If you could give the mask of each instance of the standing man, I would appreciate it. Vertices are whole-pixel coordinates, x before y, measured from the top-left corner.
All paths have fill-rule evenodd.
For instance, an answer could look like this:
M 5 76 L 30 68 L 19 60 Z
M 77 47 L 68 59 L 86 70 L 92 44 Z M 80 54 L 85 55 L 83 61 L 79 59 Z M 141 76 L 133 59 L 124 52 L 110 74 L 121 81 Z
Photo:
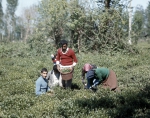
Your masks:
M 57 54 L 56 62 L 58 70 L 60 71 L 62 78 L 62 84 L 64 88 L 71 88 L 72 80 L 73 76 L 73 72 L 74 68 L 77 63 L 77 59 L 75 54 L 73 50 L 67 47 L 68 46 L 68 42 L 65 40 L 61 40 L 60 44 L 61 46 L 62 47 L 58 49 Z

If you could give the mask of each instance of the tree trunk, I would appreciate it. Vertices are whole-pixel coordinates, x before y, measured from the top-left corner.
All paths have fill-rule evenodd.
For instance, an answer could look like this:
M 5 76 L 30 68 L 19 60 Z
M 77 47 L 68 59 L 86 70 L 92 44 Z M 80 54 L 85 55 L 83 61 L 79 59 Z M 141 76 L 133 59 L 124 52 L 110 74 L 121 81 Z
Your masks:
M 106 0 L 104 1 L 105 5 L 105 10 L 107 13 L 110 8 L 110 4 L 111 0 Z M 107 18 L 105 22 L 106 23 L 104 23 L 106 29 L 104 31 L 104 35 L 106 35 L 108 28 L 106 26 L 110 25 L 109 24 L 109 20 Z M 105 37 L 104 38 L 105 40 Z
M 131 38 L 131 34 L 132 26 L 131 28 L 132 24 L 132 11 L 131 6 L 131 2 L 130 0 L 129 9 L 129 31 L 128 35 L 129 39 L 128 42 L 131 46 L 132 43 Z
M 73 47 L 73 43 L 74 35 L 74 30 L 71 30 L 71 34 L 70 45 L 71 49 Z
M 78 53 L 80 53 L 80 38 L 78 38 Z M 80 37 L 80 36 L 79 35 L 79 37 Z
M 24 42 L 26 43 L 28 36 L 29 32 L 29 28 L 26 29 L 25 39 L 24 37 Z
M 78 43 L 77 41 L 78 47 L 78 53 L 81 53 L 81 38 L 82 40 L 81 35 L 81 31 L 79 31 L 78 34 Z
M 30 29 L 29 25 L 30 19 L 28 19 L 28 22 L 26 32 L 24 40 L 24 42 L 26 42 L 30 31 Z
M 21 36 L 20 37 L 22 41 L 23 38 L 22 27 L 21 30 Z
M 105 2 L 105 8 L 108 9 L 110 8 L 110 4 L 111 0 L 105 0 L 104 4 Z
M 7 40 L 10 41 L 11 41 L 10 36 L 10 31 L 9 28 L 7 32 L 8 32 Z

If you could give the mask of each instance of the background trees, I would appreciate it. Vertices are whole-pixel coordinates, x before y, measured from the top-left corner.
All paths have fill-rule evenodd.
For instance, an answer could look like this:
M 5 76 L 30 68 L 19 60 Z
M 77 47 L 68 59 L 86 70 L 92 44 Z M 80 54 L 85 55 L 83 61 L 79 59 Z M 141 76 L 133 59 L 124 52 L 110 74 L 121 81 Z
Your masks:
M 4 25 L 3 18 L 4 13 L 3 15 L 2 4 L 2 0 L 0 0 L 0 40 L 4 39 L 3 38 L 3 34 L 2 36 L 3 32 Z
M 21 32 L 22 36 L 22 40 L 24 40 L 26 42 L 29 37 L 29 35 L 31 35 L 32 34 L 35 27 L 34 25 L 36 24 L 36 20 L 38 19 L 36 19 L 38 15 L 38 9 L 36 5 L 34 5 L 28 8 L 25 8 L 21 16 L 20 15 L 20 20 L 22 24 L 23 28 L 22 30 L 24 31 Z
M 147 7 L 145 11 L 145 16 L 146 18 L 145 23 L 146 31 L 146 35 L 144 35 L 150 37 L 150 21 L 149 23 L 150 19 L 150 2 L 149 2 Z
M 143 37 L 141 36 L 144 36 L 146 32 L 145 31 L 145 12 L 142 6 L 140 6 L 140 5 L 136 7 L 135 12 L 133 16 L 133 21 L 132 25 L 133 23 L 132 28 L 135 35 L 134 39 L 136 40 L 134 40 L 136 44 L 138 40 L 139 39 Z
M 1 38 L 4 37 L 3 39 L 5 39 L 2 41 L 7 41 L 24 40 L 26 43 L 26 40 L 30 37 L 28 37 L 33 31 L 35 21 L 37 16 L 36 16 L 38 12 L 37 11 L 37 6 L 34 5 L 28 8 L 25 8 L 21 16 L 16 16 L 15 14 L 18 4 L 18 0 L 7 0 L 7 5 L 5 13 L 3 13 L 2 5 L 1 4 L 2 0 L 0 2 L 0 24 L 1 34 L 2 32 Z
M 69 41 L 70 47 L 74 48 L 77 52 L 96 51 L 104 52 L 106 50 L 111 50 L 115 51 L 122 50 L 133 50 L 128 48 L 131 47 L 127 44 L 128 38 L 128 32 L 129 28 L 128 27 L 129 23 L 128 10 L 127 11 L 128 5 L 128 0 L 100 0 L 95 2 L 88 0 L 44 0 L 41 1 L 38 6 L 32 6 L 28 8 L 24 9 L 24 11 L 21 16 L 16 16 L 15 13 L 18 4 L 18 0 L 7 0 L 7 10 L 4 15 L 1 9 L 0 14 L 5 19 L 3 23 L 3 34 L 1 37 L 5 36 L 5 40 L 11 41 L 16 40 L 22 40 L 26 42 L 31 43 L 33 49 L 37 45 L 36 41 L 39 43 L 39 47 L 43 42 L 48 42 L 55 48 L 59 48 L 59 42 L 61 39 L 65 39 Z M 140 37 L 149 36 L 149 6 L 145 11 L 141 6 L 137 6 L 133 15 L 132 32 L 132 38 L 136 44 L 139 38 Z M 36 45 L 34 46 L 33 41 Z
M 16 33 L 15 35 L 16 20 L 15 13 L 18 3 L 18 0 L 7 0 L 7 4 L 6 15 L 5 19 L 6 18 L 7 32 L 7 39 L 10 40 L 14 40 L 15 38 Z
M 125 49 L 126 47 L 126 33 L 128 24 L 127 23 L 127 19 L 124 19 L 124 12 L 126 12 L 126 6 L 121 3 L 120 4 L 121 0 L 112 1 L 108 1 L 97 3 L 100 5 L 93 7 L 88 7 L 88 3 L 84 4 L 83 0 L 82 1 L 78 0 L 69 1 L 63 0 L 59 0 L 55 1 L 51 0 L 43 0 L 40 5 L 39 8 L 39 15 L 37 24 L 37 29 L 35 33 L 41 34 L 43 38 L 48 39 L 55 42 L 54 43 L 55 47 L 58 47 L 59 41 L 62 39 L 66 39 L 70 41 L 70 46 L 79 52 L 84 51 L 88 51 L 92 50 L 99 51 L 102 49 L 111 50 Z M 125 3 L 126 0 L 124 0 Z M 90 1 L 89 4 L 90 6 Z

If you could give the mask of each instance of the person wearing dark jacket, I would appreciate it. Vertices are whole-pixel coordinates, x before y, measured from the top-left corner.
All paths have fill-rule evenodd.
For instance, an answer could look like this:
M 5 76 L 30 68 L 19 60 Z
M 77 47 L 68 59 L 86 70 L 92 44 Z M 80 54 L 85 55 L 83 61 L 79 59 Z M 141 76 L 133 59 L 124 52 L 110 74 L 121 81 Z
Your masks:
M 103 68 L 98 68 L 89 70 L 87 73 L 87 82 L 88 80 L 87 88 L 90 89 L 97 89 L 97 85 L 102 84 L 102 87 L 105 88 L 109 88 L 111 90 L 116 90 L 114 91 L 118 90 L 117 91 L 119 90 L 118 85 L 118 84 L 115 72 L 114 71 L 107 68 L 101 67 Z

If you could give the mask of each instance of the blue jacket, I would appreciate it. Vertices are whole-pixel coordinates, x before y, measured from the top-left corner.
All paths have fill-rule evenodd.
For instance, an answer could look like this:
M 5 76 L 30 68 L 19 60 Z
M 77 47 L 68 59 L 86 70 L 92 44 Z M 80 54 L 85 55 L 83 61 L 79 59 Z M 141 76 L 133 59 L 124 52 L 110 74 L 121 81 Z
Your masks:
M 49 86 L 48 85 L 48 80 L 43 78 L 41 75 L 36 81 L 36 88 L 35 93 L 36 91 L 36 95 L 40 95 L 45 93 L 50 90 Z

